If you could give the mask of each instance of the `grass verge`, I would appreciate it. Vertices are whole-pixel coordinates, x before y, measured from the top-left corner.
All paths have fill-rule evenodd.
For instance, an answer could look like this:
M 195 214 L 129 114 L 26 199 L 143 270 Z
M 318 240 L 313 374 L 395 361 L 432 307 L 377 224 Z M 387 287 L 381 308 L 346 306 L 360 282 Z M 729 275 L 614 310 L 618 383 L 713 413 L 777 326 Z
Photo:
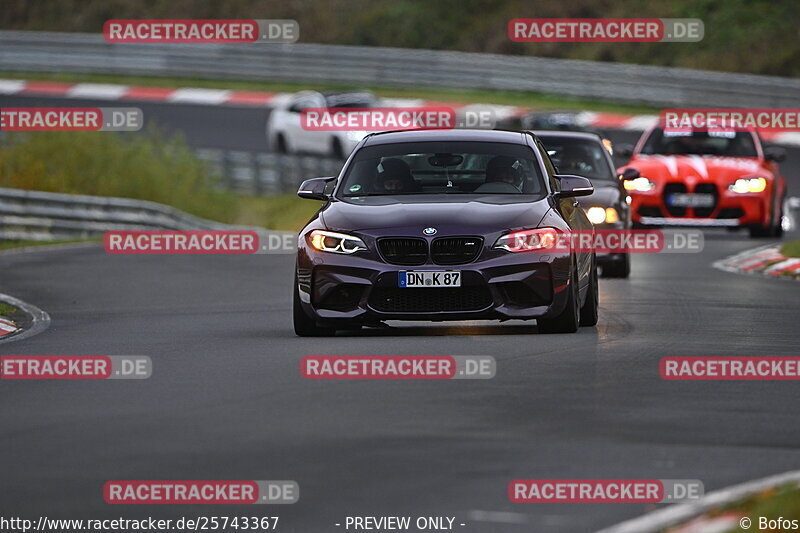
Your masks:
M 236 80 L 216 80 L 184 78 L 60 73 L 0 72 L 0 79 L 44 80 L 77 83 L 112 83 L 116 84 L 176 88 L 187 87 L 270 92 L 292 92 L 303 90 L 369 89 L 379 96 L 405 98 L 418 98 L 427 100 L 460 103 L 483 103 L 509 105 L 539 109 L 553 109 L 599 111 L 622 113 L 658 113 L 660 109 L 655 107 L 618 104 L 585 99 L 577 99 L 531 92 L 480 90 L 432 89 L 369 87 L 338 84 L 282 83 Z
M 781 254 L 787 257 L 800 257 L 800 240 L 796 241 L 790 241 L 783 244 L 780 250 Z
M 19 309 L 11 305 L 1 302 L 0 303 L 0 317 L 6 317 L 19 312 Z
M 123 136 L 106 132 L 41 132 L 34 134 L 8 134 L 0 144 L 0 172 L 5 187 L 53 192 L 134 198 L 167 204 L 197 216 L 226 223 L 259 226 L 277 230 L 299 230 L 320 207 L 320 203 L 286 195 L 270 197 L 247 197 L 219 188 L 219 179 L 204 162 L 200 161 L 179 137 L 168 139 L 155 130 L 144 136 Z M 0 242 L 0 249 L 34 243 Z
M 758 527 L 760 518 L 764 517 L 768 520 L 775 520 L 781 517 L 787 520 L 800 520 L 800 488 L 795 483 L 762 492 L 747 499 L 720 510 L 719 514 L 733 513 L 750 518 L 752 526 L 746 530 L 740 526 L 729 530 L 728 533 L 760 531 L 777 531 L 790 530 L 781 528 L 773 529 L 768 528 L 764 529 Z

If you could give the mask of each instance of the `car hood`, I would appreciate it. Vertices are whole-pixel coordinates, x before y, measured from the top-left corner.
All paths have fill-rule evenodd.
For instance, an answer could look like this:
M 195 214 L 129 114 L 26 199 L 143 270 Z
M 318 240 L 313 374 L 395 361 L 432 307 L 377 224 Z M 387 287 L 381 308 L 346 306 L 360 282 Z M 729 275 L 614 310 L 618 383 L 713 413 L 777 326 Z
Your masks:
M 756 158 L 689 155 L 637 155 L 624 168 L 632 167 L 638 169 L 641 175 L 655 181 L 667 182 L 672 181 L 686 181 L 727 183 L 740 177 L 771 176 L 771 172 L 761 164 L 760 160 Z
M 352 199 L 330 203 L 321 214 L 324 225 L 333 231 L 354 231 L 378 236 L 384 234 L 423 236 L 422 230 L 431 227 L 436 229 L 436 236 L 492 233 L 497 231 L 527 227 L 536 227 L 550 207 L 546 199 L 535 201 L 523 202 L 507 196 L 491 198 L 484 195 L 462 195 L 442 198 L 442 195 L 422 195 L 418 197 L 380 197 Z

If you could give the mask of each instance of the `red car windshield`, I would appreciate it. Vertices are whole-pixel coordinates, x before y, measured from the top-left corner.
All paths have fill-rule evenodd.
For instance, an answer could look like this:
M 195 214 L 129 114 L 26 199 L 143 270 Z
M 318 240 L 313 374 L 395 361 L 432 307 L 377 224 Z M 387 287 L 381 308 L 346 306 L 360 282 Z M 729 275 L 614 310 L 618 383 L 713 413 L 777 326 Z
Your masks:
M 653 154 L 676 155 L 684 154 L 693 155 L 710 155 L 736 157 L 758 157 L 752 134 L 748 132 L 703 131 L 683 132 L 665 132 L 660 128 L 655 128 L 649 135 L 640 153 L 645 154 Z

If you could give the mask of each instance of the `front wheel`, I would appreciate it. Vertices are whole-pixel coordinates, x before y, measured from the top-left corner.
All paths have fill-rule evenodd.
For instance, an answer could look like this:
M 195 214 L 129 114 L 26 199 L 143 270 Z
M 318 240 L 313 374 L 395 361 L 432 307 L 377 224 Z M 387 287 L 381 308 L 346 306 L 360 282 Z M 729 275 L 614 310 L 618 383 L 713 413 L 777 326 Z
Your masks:
M 599 307 L 599 285 L 598 281 L 596 259 L 593 254 L 592 261 L 592 269 L 589 278 L 589 284 L 585 301 L 580 310 L 580 326 L 594 326 L 598 323 Z
M 299 295 L 298 283 L 295 279 L 294 287 L 293 308 L 293 324 L 296 335 L 303 337 L 318 337 L 331 336 L 335 335 L 335 329 L 331 328 L 320 327 L 313 319 L 306 314 L 302 307 Z
M 573 273 L 572 279 L 567 288 L 568 294 L 567 301 L 564 309 L 559 315 L 554 318 L 546 319 L 537 319 L 538 332 L 547 334 L 554 333 L 573 333 L 577 331 L 579 326 L 579 301 L 577 275 Z
M 627 254 L 623 254 L 623 259 L 603 264 L 602 269 L 602 277 L 607 278 L 628 278 L 630 274 L 630 255 L 626 253 Z
M 277 135 L 275 143 L 275 151 L 279 154 L 285 155 L 289 153 L 288 144 L 284 135 L 282 133 Z
M 774 221 L 770 224 L 766 226 L 754 225 L 749 228 L 750 237 L 754 238 L 758 238 L 781 237 L 783 234 L 783 209 L 781 207 Z
M 334 138 L 331 145 L 331 153 L 332 157 L 338 160 L 342 160 L 345 159 L 344 149 L 343 148 L 341 142 L 338 138 Z

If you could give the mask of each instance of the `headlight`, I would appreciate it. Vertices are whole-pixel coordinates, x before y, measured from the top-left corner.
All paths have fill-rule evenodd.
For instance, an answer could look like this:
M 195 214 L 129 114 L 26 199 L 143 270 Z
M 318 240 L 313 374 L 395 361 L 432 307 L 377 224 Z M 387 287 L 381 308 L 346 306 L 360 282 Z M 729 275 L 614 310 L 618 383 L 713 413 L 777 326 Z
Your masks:
M 606 216 L 605 209 L 601 207 L 590 207 L 586 212 L 587 216 L 592 224 L 600 224 L 605 222 Z
M 350 235 L 322 230 L 314 230 L 308 235 L 308 239 L 312 247 L 318 250 L 328 252 L 346 254 L 350 254 L 368 249 L 360 238 Z
M 625 189 L 629 191 L 645 192 L 649 192 L 655 188 L 655 183 L 644 177 L 640 177 L 632 180 L 625 180 L 623 183 Z
M 498 238 L 493 248 L 502 249 L 511 252 L 525 252 L 538 250 L 555 248 L 558 242 L 558 232 L 552 228 L 539 228 L 541 229 L 524 230 L 511 232 Z
M 615 223 L 619 221 L 619 215 L 615 208 L 591 207 L 586 212 L 587 216 L 592 224 Z
M 363 138 L 367 136 L 368 132 L 366 131 L 348 131 L 347 130 L 346 135 L 349 140 L 357 142 L 362 140 Z
M 737 179 L 735 183 L 729 186 L 729 190 L 735 193 L 758 193 L 764 191 L 768 181 L 762 177 L 753 178 Z

